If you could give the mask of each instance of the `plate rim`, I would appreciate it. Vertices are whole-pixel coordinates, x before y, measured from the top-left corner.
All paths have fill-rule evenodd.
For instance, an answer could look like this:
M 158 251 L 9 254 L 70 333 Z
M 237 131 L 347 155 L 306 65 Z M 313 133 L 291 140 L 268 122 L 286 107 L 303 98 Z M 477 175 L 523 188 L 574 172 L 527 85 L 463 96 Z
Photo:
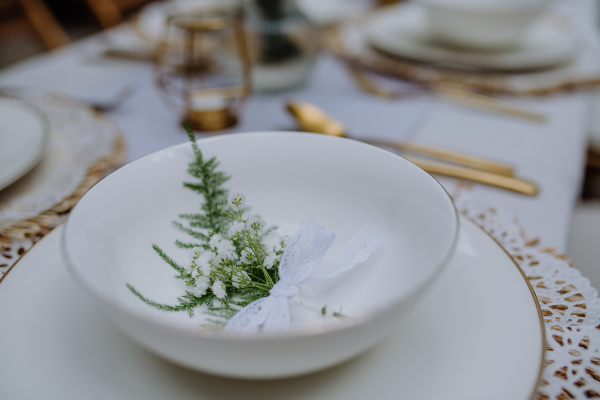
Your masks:
M 540 325 L 541 337 L 541 356 L 538 373 L 535 385 L 532 392 L 529 397 L 530 400 L 535 398 L 542 379 L 543 372 L 545 367 L 546 359 L 546 331 L 544 318 L 539 299 L 532 285 L 524 271 L 519 265 L 514 258 L 502 244 L 473 219 L 462 213 L 459 213 L 461 218 L 463 218 L 471 223 L 491 239 L 507 256 L 517 269 L 526 283 L 535 303 Z
M 15 170 L 12 174 L 8 174 L 4 177 L 0 176 L 0 191 L 8 187 L 17 181 L 39 164 L 46 152 L 48 148 L 50 136 L 50 123 L 47 116 L 37 107 L 29 102 L 14 96 L 3 94 L 0 95 L 0 100 L 9 100 L 35 115 L 36 119 L 42 124 L 42 137 L 31 157 L 24 163 L 22 167 Z

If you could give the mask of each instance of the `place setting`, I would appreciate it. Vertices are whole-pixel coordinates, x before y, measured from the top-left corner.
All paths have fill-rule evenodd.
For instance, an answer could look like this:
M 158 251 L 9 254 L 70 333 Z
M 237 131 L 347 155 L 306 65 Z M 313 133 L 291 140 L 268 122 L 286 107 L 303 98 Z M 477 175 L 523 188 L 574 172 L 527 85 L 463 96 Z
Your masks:
M 95 397 L 159 396 L 166 389 L 173 390 L 172 374 L 194 377 L 214 389 L 222 379 L 186 372 L 156 357 L 140 364 L 138 345 L 125 340 L 109 326 L 114 323 L 131 339 L 160 357 L 192 369 L 228 377 L 270 379 L 300 375 L 330 367 L 366 351 L 399 323 L 401 329 L 365 356 L 317 375 L 274 383 L 231 382 L 221 398 L 281 396 L 289 390 L 289 398 L 302 398 L 309 393 L 325 398 L 342 398 L 356 390 L 390 395 L 399 391 L 422 398 L 435 398 L 446 393 L 460 393 L 466 397 L 529 398 L 536 389 L 543 363 L 544 334 L 540 310 L 526 277 L 506 252 L 473 222 L 458 216 L 450 198 L 434 179 L 404 159 L 365 144 L 317 135 L 264 132 L 198 140 L 196 150 L 188 142 L 139 159 L 108 176 L 85 195 L 71 213 L 68 222 L 45 237 L 3 278 L 0 299 L 20 305 L 2 310 L 1 316 L 8 329 L 2 331 L 2 359 L 12 364 L 4 390 L 18 396 L 61 396 L 73 397 L 81 388 L 60 383 L 64 376 L 88 382 Z M 199 242 L 189 236 L 210 211 L 204 202 L 203 213 L 181 219 L 177 215 L 197 208 L 207 176 L 197 175 L 215 156 L 222 167 L 205 173 L 231 175 L 226 185 L 245 194 L 224 192 L 213 206 L 240 210 L 253 202 L 248 214 L 259 213 L 260 217 L 233 216 L 220 232 Z M 243 309 L 221 314 L 191 306 L 207 295 L 215 299 L 228 299 L 226 292 L 254 285 L 256 262 L 266 263 L 272 253 L 281 294 L 253 295 L 265 300 L 251 323 Z M 238 239 L 254 230 L 269 229 L 272 223 L 280 227 L 274 232 L 285 237 L 282 250 L 252 258 L 251 243 Z M 56 382 L 52 387 L 25 385 L 23 379 L 31 373 L 30 362 L 42 369 L 55 365 L 44 379 Z M 52 352 L 42 352 L 24 365 L 19 343 L 33 343 Z M 23 312 L 32 315 L 31 322 L 46 320 L 45 330 L 25 329 L 18 321 Z M 395 171 L 410 190 L 391 191 L 389 171 Z M 117 378 L 111 365 L 133 372 L 121 377 L 118 390 L 105 382 Z M 74 372 L 73 366 L 92 360 L 98 373 Z M 435 373 L 445 375 L 438 392 L 425 384 Z M 174 392 L 185 399 L 196 384 L 188 382 Z M 233 252 L 250 250 L 250 264 L 245 264 L 226 249 Z M 316 144 L 324 149 L 309 162 L 303 155 Z M 351 161 L 357 157 L 373 160 L 366 171 Z M 470 275 L 498 284 L 491 288 L 472 282 Z M 389 381 L 383 372 L 412 370 Z M 173 266 L 179 266 L 183 279 L 173 279 Z M 510 291 L 510 299 L 499 304 L 494 299 Z M 30 275 L 38 276 L 39 288 L 31 288 Z M 504 368 L 514 358 L 520 359 L 518 368 Z M 218 287 L 228 277 L 239 285 Z M 313 275 L 301 278 L 308 265 L 313 265 Z M 339 199 L 364 194 L 349 204 Z M 120 357 L 121 351 L 137 353 L 137 357 Z M 157 380 L 155 369 L 170 371 Z M 499 376 L 513 383 L 498 387 Z M 163 311 L 179 304 L 181 313 Z M 60 336 L 85 336 L 73 342 Z M 287 149 L 274 158 L 272 148 Z M 283 175 L 291 185 L 282 192 Z M 271 161 L 281 166 L 277 172 L 269 168 Z M 470 309 L 461 317 L 451 310 Z M 72 354 L 69 363 L 57 354 Z M 190 239 L 201 247 L 186 248 Z M 336 148 L 333 160 L 326 147 Z M 277 300 L 271 310 L 264 303 Z M 292 279 L 287 290 L 280 284 Z M 464 386 L 474 378 L 478 384 Z
M 580 41 L 573 27 L 569 26 L 568 22 L 555 15 L 538 16 L 542 4 L 533 7 L 525 4 L 521 7 L 508 5 L 497 13 L 485 9 L 485 5 L 471 10 L 472 15 L 460 13 L 434 1 L 425 1 L 413 7 L 399 7 L 391 11 L 384 11 L 370 19 L 367 30 L 367 40 L 377 49 L 392 55 L 409 58 L 413 60 L 468 69 L 483 69 L 501 71 L 516 71 L 549 68 L 572 61 L 580 50 Z M 523 17 L 524 12 L 529 13 Z
M 330 31 L 325 42 L 328 49 L 341 58 L 369 70 L 435 86 L 450 85 L 467 90 L 492 94 L 533 95 L 545 96 L 570 87 L 592 87 L 597 83 L 600 60 L 597 37 L 577 28 L 565 14 L 554 11 L 548 1 L 516 2 L 489 1 L 483 2 L 422 0 L 389 6 L 365 15 L 344 21 Z
M 302 13 L 307 6 L 318 15 L 319 4 L 286 0 L 219 1 L 179 0 L 141 3 L 127 22 L 88 38 L 86 51 L 67 53 L 75 64 L 106 44 L 134 53 L 142 48 L 118 39 L 120 34 L 143 41 L 152 56 L 125 69 L 106 61 L 102 84 L 93 89 L 66 85 L 63 95 L 25 86 L 30 73 L 43 82 L 45 69 L 62 53 L 42 54 L 20 75 L 11 67 L 14 86 L 0 88 L 0 364 L 3 378 L 0 397 L 10 399 L 368 399 L 563 399 L 600 397 L 600 300 L 593 284 L 565 256 L 568 223 L 582 176 L 588 98 L 582 93 L 563 94 L 562 87 L 591 88 L 600 77 L 600 56 L 571 18 L 545 1 L 420 0 L 375 7 L 352 0 L 358 16 L 335 0 L 324 19 Z M 103 90 L 117 93 L 114 102 L 93 102 Z M 554 94 L 543 99 L 518 97 L 525 94 Z

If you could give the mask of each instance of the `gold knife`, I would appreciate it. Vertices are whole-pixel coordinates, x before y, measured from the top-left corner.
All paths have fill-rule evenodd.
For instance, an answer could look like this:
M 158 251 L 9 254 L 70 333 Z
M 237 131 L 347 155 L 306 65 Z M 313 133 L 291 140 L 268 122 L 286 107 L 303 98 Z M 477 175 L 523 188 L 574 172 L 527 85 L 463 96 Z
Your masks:
M 514 169 L 512 166 L 475 156 L 441 148 L 414 143 L 406 142 L 386 141 L 367 139 L 362 141 L 379 146 L 390 147 L 406 152 L 420 154 L 444 160 L 448 160 L 461 165 L 471 168 L 509 177 L 514 176 Z
M 523 194 L 533 196 L 538 193 L 538 187 L 534 183 L 527 181 L 511 177 L 473 169 L 457 165 L 453 165 L 448 163 L 411 156 L 403 155 L 404 158 L 418 166 L 427 172 L 433 174 L 437 174 L 455 178 L 464 179 L 517 192 Z

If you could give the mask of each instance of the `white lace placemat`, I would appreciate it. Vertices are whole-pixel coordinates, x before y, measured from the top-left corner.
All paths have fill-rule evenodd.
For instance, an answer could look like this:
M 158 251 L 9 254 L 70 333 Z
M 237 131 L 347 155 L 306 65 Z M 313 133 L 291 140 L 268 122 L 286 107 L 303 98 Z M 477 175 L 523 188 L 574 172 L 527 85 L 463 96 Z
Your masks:
M 543 247 L 539 238 L 529 237 L 520 226 L 518 222 L 497 207 L 483 206 L 472 199 L 468 192 L 460 190 L 454 196 L 456 205 L 459 211 L 479 225 L 494 238 L 510 253 L 529 279 L 540 301 L 545 323 L 547 343 L 546 364 L 537 398 L 559 400 L 593 398 L 600 397 L 600 302 L 597 291 L 591 287 L 589 280 L 581 275 L 563 255 L 557 254 L 555 250 L 549 247 Z M 18 259 L 19 255 L 32 246 L 32 240 L 18 240 L 4 255 L 10 256 L 0 267 L 0 271 L 4 271 Z
M 540 238 L 529 237 L 516 220 L 499 207 L 479 204 L 470 196 L 468 191 L 460 190 L 453 196 L 458 210 L 479 225 L 502 245 L 513 257 L 530 281 L 540 302 L 545 323 L 547 344 L 546 363 L 538 393 L 538 399 L 579 399 L 600 397 L 600 303 L 597 290 L 592 287 L 589 280 L 581 275 L 565 256 L 557 253 L 555 249 L 543 246 Z
M 48 118 L 50 125 L 50 139 L 47 152 L 40 164 L 19 181 L 0 192 L 0 229 L 10 226 L 20 221 L 34 217 L 54 206 L 72 194 L 84 179 L 90 167 L 113 149 L 120 135 L 110 120 L 98 117 L 92 109 L 83 103 L 60 96 L 32 91 L 18 91 L 18 96 L 41 110 Z

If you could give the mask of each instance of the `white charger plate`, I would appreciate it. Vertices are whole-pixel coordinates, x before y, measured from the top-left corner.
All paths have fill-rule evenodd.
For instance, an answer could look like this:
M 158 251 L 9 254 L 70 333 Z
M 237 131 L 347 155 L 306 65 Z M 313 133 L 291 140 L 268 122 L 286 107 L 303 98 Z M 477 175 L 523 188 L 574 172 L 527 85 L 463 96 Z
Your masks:
M 544 362 L 544 331 L 541 311 L 532 289 L 524 275 L 504 250 L 476 225 L 461 216 L 460 240 L 453 259 L 411 315 L 393 335 L 372 350 L 345 364 L 319 373 L 297 378 L 274 381 L 245 381 L 213 377 L 176 366 L 145 351 L 113 327 L 104 316 L 100 307 L 72 281 L 63 262 L 60 251 L 61 227 L 50 233 L 21 259 L 0 284 L 0 368 L 2 372 L 2 393 L 6 398 L 55 400 L 76 399 L 211 399 L 243 400 L 296 399 L 338 400 L 375 398 L 440 399 L 532 399 L 536 391 Z
M 0 190 L 5 188 L 23 176 L 39 163 L 47 147 L 49 136 L 49 127 L 43 114 L 34 107 L 23 101 L 3 96 L 0 100 Z
M 368 22 L 366 32 L 370 44 L 377 49 L 395 56 L 404 57 L 418 61 L 460 67 L 478 68 L 502 71 L 514 71 L 530 69 L 548 68 L 571 61 L 577 55 L 579 48 L 577 37 L 573 29 L 564 21 L 553 15 L 546 15 L 535 22 L 517 46 L 503 51 L 491 52 L 477 52 L 450 48 L 432 39 L 429 31 L 427 16 L 422 8 L 412 4 L 387 8 L 375 14 Z

